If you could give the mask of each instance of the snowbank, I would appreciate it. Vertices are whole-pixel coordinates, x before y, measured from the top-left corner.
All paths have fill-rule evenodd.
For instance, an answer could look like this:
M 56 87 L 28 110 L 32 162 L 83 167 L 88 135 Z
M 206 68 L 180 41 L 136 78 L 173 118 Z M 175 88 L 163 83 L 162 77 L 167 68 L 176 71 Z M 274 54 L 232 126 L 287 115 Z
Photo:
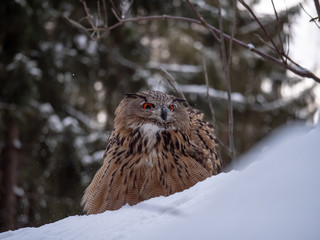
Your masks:
M 74 216 L 37 228 L 25 228 L 0 234 L 0 239 L 76 239 L 80 240 L 97 239 L 144 239 L 148 240 L 167 239 L 228 239 L 260 239 L 291 239 L 320 239 L 320 127 L 312 128 L 297 126 L 290 126 L 281 130 L 263 142 L 243 158 L 243 164 L 240 171 L 235 171 L 224 173 L 206 180 L 183 192 L 167 197 L 160 197 L 149 200 L 132 207 L 126 206 L 116 211 L 109 211 L 98 215 L 82 216 Z

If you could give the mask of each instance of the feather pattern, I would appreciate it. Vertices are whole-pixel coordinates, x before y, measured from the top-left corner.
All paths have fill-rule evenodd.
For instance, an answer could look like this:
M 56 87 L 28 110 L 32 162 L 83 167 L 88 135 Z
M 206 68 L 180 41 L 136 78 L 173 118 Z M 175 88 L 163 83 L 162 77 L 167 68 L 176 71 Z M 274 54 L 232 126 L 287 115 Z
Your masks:
M 165 109 L 166 105 L 175 103 L 175 97 L 160 92 L 150 91 L 127 95 L 117 108 L 114 128 L 109 138 L 105 152 L 103 164 L 94 177 L 91 183 L 86 190 L 82 200 L 84 211 L 88 214 L 100 213 L 109 210 L 115 210 L 126 204 L 133 205 L 150 198 L 162 195 L 167 196 L 176 192 L 182 191 L 211 176 L 217 174 L 221 171 L 221 162 L 216 153 L 217 143 L 213 126 L 203 120 L 203 113 L 198 110 L 184 107 L 182 101 L 176 101 L 175 112 L 168 112 L 168 119 L 162 120 L 157 108 Z M 155 106 L 152 115 L 147 111 L 134 111 L 133 107 L 141 108 L 141 104 L 148 100 Z

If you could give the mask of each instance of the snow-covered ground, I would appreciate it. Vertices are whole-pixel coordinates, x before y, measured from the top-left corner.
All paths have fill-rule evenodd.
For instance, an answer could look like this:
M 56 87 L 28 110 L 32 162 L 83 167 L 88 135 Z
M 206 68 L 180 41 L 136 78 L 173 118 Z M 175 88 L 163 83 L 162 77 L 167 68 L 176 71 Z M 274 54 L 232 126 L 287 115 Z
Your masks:
M 151 240 L 162 239 L 215 239 L 219 240 L 246 239 L 273 239 L 285 240 L 304 239 L 312 240 L 320 239 L 320 126 L 314 127 L 307 127 L 299 125 L 292 125 L 279 130 L 249 153 L 243 157 L 240 166 L 240 170 L 223 173 L 206 180 L 183 192 L 166 197 L 158 197 L 141 203 L 135 206 L 126 206 L 116 211 L 108 211 L 101 214 L 86 216 L 74 216 L 37 228 L 26 228 L 0 233 L 0 239 L 33 239 L 75 239 L 79 240 L 98 239 L 128 239 Z

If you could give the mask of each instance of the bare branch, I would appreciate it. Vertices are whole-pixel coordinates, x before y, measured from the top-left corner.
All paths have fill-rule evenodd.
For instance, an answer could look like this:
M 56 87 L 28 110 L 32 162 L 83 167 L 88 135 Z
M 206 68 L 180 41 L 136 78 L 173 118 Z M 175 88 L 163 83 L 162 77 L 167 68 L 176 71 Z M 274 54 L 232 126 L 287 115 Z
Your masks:
M 75 27 L 79 29 L 84 30 L 87 34 L 88 29 L 84 27 L 84 26 L 77 22 L 67 17 L 66 16 L 66 20 Z
M 230 41 L 231 40 L 236 44 L 244 48 L 248 49 L 258 55 L 264 59 L 274 63 L 302 77 L 312 78 L 314 80 L 320 83 L 320 78 L 315 75 L 307 69 L 302 67 L 295 62 L 294 65 L 290 65 L 285 62 L 274 57 L 266 53 L 265 53 L 254 47 L 241 41 L 241 40 L 234 38 L 232 39 L 230 35 L 223 33 L 224 38 Z M 198 20 L 190 18 L 174 16 L 166 15 L 162 15 L 160 16 L 150 16 L 130 18 L 124 19 L 120 22 L 108 28 L 110 30 L 119 26 L 126 22 L 138 22 L 154 20 L 168 20 L 168 19 L 187 22 L 205 26 L 205 27 L 209 28 L 210 31 L 214 31 L 215 33 L 220 34 L 220 30 L 216 28 L 211 25 L 205 25 Z
M 281 51 L 278 47 L 273 40 L 273 39 L 270 33 L 269 32 L 260 21 L 253 11 L 252 10 L 244 1 L 245 0 L 239 0 L 240 3 L 248 10 L 251 15 L 259 25 L 262 30 L 267 36 L 269 39 L 269 40 L 278 54 L 278 55 L 284 63 L 285 61 L 285 60 Z
M 126 18 L 126 17 L 130 10 L 132 6 L 133 2 L 133 0 L 131 0 L 130 3 L 126 3 L 126 5 L 123 1 L 122 5 L 123 4 L 125 5 L 121 7 L 124 9 L 122 9 L 122 13 L 121 17 L 122 19 Z
M 218 131 L 216 119 L 214 110 L 211 97 L 210 96 L 209 91 L 210 87 L 209 86 L 209 82 L 207 70 L 207 65 L 205 56 L 203 56 L 202 61 L 203 68 L 205 80 L 206 86 L 206 94 L 209 105 L 210 113 L 211 111 L 212 121 L 215 127 L 216 125 L 216 131 L 215 129 L 216 135 L 217 135 Z M 230 154 L 229 147 L 228 147 L 217 137 L 218 141 L 220 146 L 224 148 L 228 154 Z M 221 154 L 220 148 L 217 148 L 217 152 L 219 159 L 222 159 Z
M 101 1 L 103 2 L 103 6 L 104 18 L 105 19 L 104 22 L 106 28 L 108 25 L 108 19 L 107 8 L 105 0 Z
M 108 26 L 108 18 L 106 8 L 105 2 L 104 0 L 102 1 L 103 5 L 103 9 L 104 17 L 102 17 L 101 11 L 100 0 L 98 0 L 97 3 L 98 18 L 102 20 L 103 22 L 104 27 L 107 28 Z
M 290 34 L 287 34 L 287 49 L 286 56 L 289 56 L 290 48 Z M 287 5 L 286 6 L 286 14 L 287 22 L 289 30 L 289 33 L 291 33 L 291 24 L 289 20 L 289 17 Z
M 318 18 L 319 23 L 320 21 L 320 5 L 319 0 L 314 0 L 315 7 L 317 12 Z
M 121 15 L 119 11 L 118 10 L 118 9 L 113 0 L 109 0 L 112 6 L 111 10 L 112 10 L 113 13 L 118 20 L 119 21 L 121 21 L 122 17 L 121 19 Z
M 222 56 L 223 66 L 225 74 L 227 84 L 228 92 L 228 112 L 229 122 L 228 126 L 229 140 L 229 149 L 228 154 L 230 152 L 233 163 L 235 163 L 235 152 L 233 136 L 233 110 L 231 96 L 230 71 L 231 58 L 232 54 L 232 40 L 234 35 L 235 29 L 235 19 L 234 17 L 233 26 L 231 39 L 229 46 L 229 54 L 230 52 L 229 58 L 227 57 L 224 40 L 223 24 L 221 12 L 221 4 L 218 0 L 219 6 L 218 10 L 219 30 L 220 30 L 219 35 L 211 29 L 211 25 L 209 25 L 199 12 L 191 2 L 187 0 L 187 2 L 199 20 L 205 27 L 209 28 L 213 36 L 217 39 L 220 44 L 220 47 Z M 206 66 L 207 65 L 203 64 L 205 69 L 206 83 L 208 84 L 207 76 L 206 71 Z M 211 113 L 213 113 L 213 109 L 211 104 Z M 209 101 L 210 106 L 211 101 Z
M 207 90 L 206 94 L 209 106 L 209 107 L 212 117 L 213 124 L 216 125 L 216 121 L 215 114 L 212 103 L 209 93 L 209 83 L 206 62 L 205 56 L 203 56 L 203 58 L 202 62 L 203 68 L 205 79 L 206 86 Z
M 233 46 L 233 41 L 236 30 L 236 21 L 237 23 L 236 14 L 237 10 L 236 5 L 236 1 L 233 1 L 233 9 L 234 15 L 232 19 L 232 25 L 231 34 L 231 38 L 229 42 L 229 52 L 228 63 L 228 67 L 230 68 L 232 60 Z
M 166 79 L 171 86 L 179 96 L 181 98 L 185 100 L 187 100 L 182 91 L 180 90 L 178 90 L 178 88 L 176 84 L 176 80 L 173 77 L 167 70 L 162 67 L 161 68 L 161 73 Z M 190 103 L 186 102 L 188 106 L 190 105 L 188 104 Z
M 301 3 L 299 3 L 299 4 L 301 8 L 310 18 L 310 22 L 314 22 L 319 29 L 320 29 L 320 27 L 316 21 L 318 18 L 318 21 L 320 21 L 320 17 L 318 14 L 318 17 L 313 18 L 315 17 L 313 17 L 306 11 Z
M 87 18 L 88 21 L 91 27 L 94 28 L 95 26 L 93 22 L 93 19 L 91 13 L 90 15 L 90 11 L 87 5 L 85 0 L 80 0 L 80 1 L 82 4 L 84 8 Z
M 254 35 L 267 47 L 273 51 L 276 51 L 274 47 L 268 44 L 259 34 L 255 33 L 252 34 Z
M 106 28 L 100 28 L 95 26 L 91 20 L 90 14 L 86 7 L 85 0 L 80 0 L 83 4 L 85 9 L 88 16 L 88 20 L 92 28 L 88 28 L 77 26 L 79 28 L 93 33 L 88 35 L 94 40 L 98 40 L 103 36 L 95 37 L 92 34 L 94 34 L 102 32 L 108 32 L 116 28 L 121 26 L 125 23 L 129 22 L 136 23 L 140 23 L 145 21 L 164 20 L 171 20 L 182 21 L 195 24 L 204 26 L 205 27 L 212 32 L 213 35 L 217 38 L 222 34 L 225 39 L 234 43 L 241 47 L 249 50 L 253 52 L 264 59 L 280 66 L 298 75 L 298 76 L 310 78 L 320 83 L 320 78 L 315 75 L 310 71 L 302 67 L 287 56 L 288 60 L 293 64 L 291 65 L 284 61 L 282 57 L 278 59 L 256 48 L 251 44 L 245 43 L 238 39 L 234 38 L 227 34 L 221 31 L 213 26 L 209 24 L 201 17 L 201 21 L 199 20 L 185 17 L 165 15 L 147 16 L 141 16 L 129 18 L 121 19 L 118 16 L 118 22 L 113 25 Z M 187 0 L 188 4 L 191 4 L 189 0 Z M 109 1 L 114 5 L 113 1 Z M 280 55 L 281 53 L 279 50 L 278 52 Z M 69 21 L 70 23 L 75 21 Z M 73 23 L 73 25 L 77 25 Z M 238 1 L 244 1 L 240 0 Z
M 194 5 L 189 1 L 191 0 L 187 0 L 187 2 L 197 17 L 201 23 L 203 25 L 209 29 L 214 37 L 219 41 L 220 39 L 218 35 L 213 31 L 211 30 L 210 26 L 205 20 L 199 12 L 200 11 L 197 11 Z
M 233 9 L 234 15 L 232 19 L 232 23 L 231 38 L 229 42 L 229 55 L 227 61 L 227 73 L 226 77 L 227 81 L 228 99 L 229 109 L 229 121 L 228 125 L 230 129 L 229 130 L 230 152 L 232 160 L 232 163 L 233 165 L 235 169 L 237 164 L 236 161 L 236 152 L 234 142 L 234 127 L 233 112 L 233 108 L 231 96 L 231 92 L 230 73 L 230 69 L 232 61 L 233 45 L 233 40 L 236 29 L 236 1 L 233 1 Z M 222 21 L 222 16 L 221 19 Z
M 122 20 L 122 18 L 118 15 L 116 10 L 113 8 L 111 8 L 111 10 L 112 12 L 119 22 L 123 21 Z
M 286 56 L 283 46 L 284 45 L 283 42 L 281 35 L 280 26 L 281 25 L 280 20 L 278 16 L 278 14 L 274 4 L 274 1 L 272 0 L 271 1 L 273 8 L 277 23 L 276 26 L 278 34 L 278 37 L 280 44 L 281 51 L 280 49 L 281 55 Z M 287 62 L 287 58 L 284 58 L 284 61 Z
M 230 51 L 229 59 L 226 52 L 226 50 L 224 37 L 223 30 L 223 22 L 221 12 L 222 8 L 221 7 L 221 1 L 219 0 L 218 3 L 218 17 L 220 33 L 220 46 L 223 64 L 223 68 L 224 70 L 227 88 L 228 98 L 228 131 L 229 145 L 229 149 L 231 156 L 233 166 L 236 167 L 236 161 L 235 150 L 233 134 L 233 128 L 234 124 L 233 115 L 233 108 L 231 96 L 231 92 L 230 73 L 230 65 L 232 54 Z M 230 41 L 230 49 L 232 52 L 232 42 L 234 31 L 232 31 L 232 33 Z

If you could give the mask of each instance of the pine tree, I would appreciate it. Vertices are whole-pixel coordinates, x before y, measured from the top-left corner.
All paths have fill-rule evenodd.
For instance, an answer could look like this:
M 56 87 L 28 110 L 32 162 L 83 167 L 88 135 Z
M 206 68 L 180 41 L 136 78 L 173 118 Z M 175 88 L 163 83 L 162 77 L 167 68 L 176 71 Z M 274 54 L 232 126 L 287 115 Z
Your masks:
M 174 19 L 164 19 L 125 23 L 109 32 L 101 32 L 101 38 L 95 42 L 91 38 L 98 36 L 70 24 L 70 19 L 89 28 L 86 14 L 80 2 L 39 0 L 13 1 L 5 0 L 1 2 L 0 15 L 0 84 L 0 221 L 1 231 L 27 226 L 37 226 L 75 214 L 81 214 L 80 201 L 83 191 L 100 165 L 107 138 L 112 126 L 114 109 L 125 94 L 149 88 L 176 94 L 174 90 L 161 74 L 162 67 L 172 75 L 192 106 L 204 110 L 207 120 L 211 121 L 211 114 L 206 95 L 207 88 L 202 63 L 206 59 L 209 80 L 219 139 L 228 145 L 226 83 L 221 62 L 220 46 L 210 31 L 201 25 Z M 288 76 L 283 68 L 268 62 L 249 51 L 234 44 L 230 72 L 234 111 L 236 154 L 240 155 L 278 126 L 292 119 L 308 119 L 314 112 L 300 113 L 314 102 L 314 94 L 307 89 L 295 98 L 283 99 L 282 89 L 297 84 L 301 79 Z M 180 16 L 197 19 L 194 12 L 185 1 L 153 1 L 134 1 L 128 13 L 126 9 L 130 1 L 114 6 L 119 13 L 124 12 L 127 17 L 162 15 Z M 235 37 L 253 45 L 269 54 L 274 54 L 257 36 L 269 41 L 249 13 L 244 10 L 237 10 L 237 30 Z M 276 44 L 280 44 L 278 36 L 280 31 L 285 45 L 289 34 L 286 29 L 299 9 L 294 7 L 279 13 L 280 24 L 278 30 L 275 19 L 268 16 L 261 17 L 261 21 L 271 34 Z M 209 25 L 218 26 L 218 1 L 191 1 Z M 222 1 L 224 31 L 231 35 L 233 10 L 233 1 Z M 102 26 L 96 1 L 86 1 L 94 22 Z M 106 0 L 109 26 L 119 21 L 111 10 L 111 2 Z M 222 150 L 223 158 L 227 164 L 231 157 L 227 151 Z M 102 10 L 102 1 L 98 1 Z

